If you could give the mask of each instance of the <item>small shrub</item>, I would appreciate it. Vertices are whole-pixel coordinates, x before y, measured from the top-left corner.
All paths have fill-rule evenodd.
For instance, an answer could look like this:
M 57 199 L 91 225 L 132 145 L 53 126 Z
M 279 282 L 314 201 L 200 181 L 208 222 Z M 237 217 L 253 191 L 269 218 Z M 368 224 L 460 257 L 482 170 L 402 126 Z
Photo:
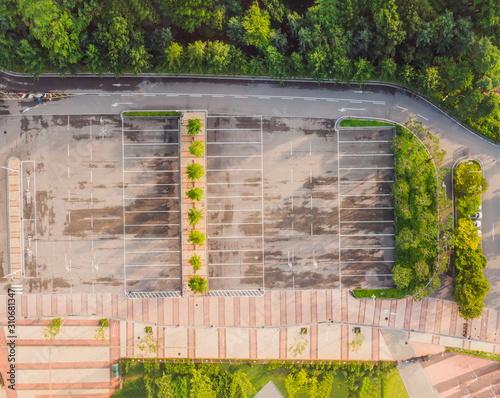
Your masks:
M 203 141 L 193 141 L 190 146 L 189 148 L 189 152 L 196 157 L 199 158 L 204 155 L 205 151 L 205 145 Z
M 61 326 L 61 318 L 54 318 L 52 322 L 47 324 L 45 329 L 42 332 L 45 338 L 49 340 L 55 340 L 55 339 L 60 332 Z
M 204 168 L 201 164 L 197 163 L 194 163 L 187 166 L 187 172 L 186 170 L 188 180 L 193 181 L 199 181 L 204 175 Z
M 186 196 L 192 200 L 199 201 L 200 201 L 203 196 L 204 192 L 203 189 L 199 188 L 195 187 L 197 188 L 193 188 L 185 192 Z
M 143 339 L 141 339 L 137 346 L 140 350 L 146 353 L 153 353 L 157 352 L 158 348 L 159 348 L 161 339 L 155 339 L 151 327 L 150 330 Z
M 355 332 L 355 337 L 353 339 L 348 345 L 349 350 L 353 352 L 358 352 L 362 345 L 365 338 L 365 337 L 360 331 L 356 333 Z
M 201 267 L 202 263 L 201 262 L 201 257 L 198 255 L 194 254 L 189 260 L 189 262 L 193 267 L 194 270 L 197 271 L 202 268 Z
M 188 217 L 190 225 L 194 226 L 198 224 L 203 217 L 203 211 L 202 209 L 198 210 L 195 208 L 193 208 L 188 210 Z
M 192 119 L 188 120 L 188 134 L 192 136 L 199 134 L 202 128 L 202 126 L 201 122 L 199 118 L 195 118 L 197 119 Z
M 206 279 L 197 275 L 193 275 L 189 280 L 188 285 L 191 290 L 196 293 L 203 293 L 208 290 L 208 286 L 207 281 Z
M 152 327 L 148 326 L 145 327 L 145 332 L 148 333 L 152 333 L 153 331 L 152 332 Z
M 105 342 L 107 339 L 106 332 L 109 328 L 108 318 L 103 318 L 99 320 L 99 327 L 95 329 L 95 334 L 94 338 L 99 341 Z
M 199 246 L 203 246 L 205 241 L 205 234 L 195 230 L 191 230 L 189 236 L 188 241 L 193 243 L 194 244 Z

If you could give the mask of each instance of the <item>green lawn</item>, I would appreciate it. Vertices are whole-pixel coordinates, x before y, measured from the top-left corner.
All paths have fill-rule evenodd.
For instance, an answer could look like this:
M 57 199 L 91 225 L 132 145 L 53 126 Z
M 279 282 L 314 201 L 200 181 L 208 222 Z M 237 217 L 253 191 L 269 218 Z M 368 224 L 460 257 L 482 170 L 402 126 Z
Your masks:
M 354 295 L 358 298 L 371 298 L 374 294 L 376 298 L 389 299 L 402 299 L 406 297 L 406 294 L 402 292 L 397 289 L 353 289 Z
M 408 394 L 406 390 L 398 370 L 394 369 L 393 371 L 386 375 L 382 377 L 382 398 L 408 398 Z
M 382 126 L 394 126 L 394 124 L 379 121 L 373 120 L 368 120 L 350 119 L 346 119 L 341 121 L 340 126 L 343 127 L 361 127 Z

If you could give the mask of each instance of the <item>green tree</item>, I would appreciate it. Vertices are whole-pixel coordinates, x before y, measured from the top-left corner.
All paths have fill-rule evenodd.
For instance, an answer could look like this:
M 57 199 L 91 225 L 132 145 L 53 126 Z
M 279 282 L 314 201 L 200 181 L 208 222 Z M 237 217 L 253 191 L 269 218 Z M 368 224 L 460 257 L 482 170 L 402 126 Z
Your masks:
M 208 290 L 208 283 L 206 279 L 202 277 L 197 275 L 193 275 L 193 276 L 189 278 L 188 285 L 190 289 L 191 290 L 196 293 L 203 293 Z
M 382 80 L 387 82 L 388 81 L 393 81 L 395 77 L 397 66 L 396 62 L 391 58 L 384 58 L 379 65 L 379 71 L 378 73 L 381 79 Z
M 47 339 L 53 341 L 61 331 L 61 318 L 54 318 L 51 323 L 47 323 L 46 327 L 42 332 L 43 336 Z
M 191 188 L 191 189 L 185 192 L 187 197 L 188 197 L 192 200 L 200 201 L 203 196 L 204 192 L 203 189 L 196 187 L 195 188 Z
M 468 196 L 466 197 L 477 196 L 487 191 L 488 185 L 485 178 L 483 176 L 480 165 L 476 162 L 468 161 L 470 162 L 464 162 L 458 165 L 454 170 L 455 188 L 455 193 L 457 197 Z
M 195 230 L 191 230 L 189 234 L 188 241 L 188 242 L 192 242 L 195 245 L 199 246 L 203 246 L 206 238 L 205 234 L 199 231 Z
M 202 124 L 200 119 L 198 118 L 194 118 L 196 119 L 189 119 L 188 122 L 187 127 L 188 125 L 188 133 L 190 136 L 194 136 L 200 133 L 202 129 Z
M 207 61 L 208 73 L 212 73 L 218 76 L 219 75 L 227 71 L 227 69 L 230 65 L 231 60 L 230 55 L 231 47 L 223 42 L 218 40 L 213 42 L 209 42 L 207 50 Z
M 193 141 L 190 146 L 189 148 L 189 152 L 196 157 L 199 158 L 204 155 L 205 151 L 205 146 L 203 141 Z
M 477 233 L 477 229 L 475 228 L 472 220 L 468 218 L 460 218 L 457 222 L 457 227 L 454 232 L 455 242 L 455 248 L 458 250 L 476 250 L 481 240 Z
M 189 260 L 188 262 L 192 265 L 194 270 L 196 271 L 200 270 L 202 265 L 201 256 L 194 254 L 193 255 Z
M 484 303 L 484 299 L 489 291 L 489 283 L 485 278 L 483 272 L 477 272 L 463 271 L 455 278 L 456 280 L 453 290 L 453 296 L 458 306 L 460 316 L 465 319 L 477 318 L 482 315 L 482 311 L 485 305 Z
M 406 36 L 406 32 L 403 28 L 403 24 L 399 17 L 395 0 L 386 0 L 388 1 L 378 2 L 376 1 L 372 2 L 373 18 L 376 29 L 376 33 L 374 37 L 374 44 L 377 50 L 374 54 L 376 58 L 394 57 L 396 47 L 403 42 Z
M 193 33 L 198 28 L 202 25 L 209 23 L 212 17 L 212 13 L 214 6 L 214 0 L 159 0 L 160 4 L 171 14 L 172 21 L 175 25 L 189 33 Z
M 189 44 L 186 51 L 186 56 L 188 63 L 190 72 L 203 73 L 204 69 L 204 62 L 206 58 L 206 51 L 207 43 L 199 40 Z
M 196 208 L 192 208 L 188 210 L 188 214 L 189 224 L 193 226 L 197 225 L 203 217 L 203 211 L 202 209 L 198 210 Z
M 197 163 L 192 163 L 186 167 L 186 171 L 188 180 L 193 181 L 200 181 L 203 176 L 204 176 L 205 172 L 204 173 L 204 168 L 201 164 Z
M 175 73 L 180 71 L 183 58 L 183 47 L 177 43 L 173 42 L 165 49 L 163 59 L 162 65 L 163 69 L 171 73 Z
M 255 1 L 247 11 L 242 22 L 242 26 L 245 31 L 243 38 L 246 45 L 253 45 L 260 49 L 266 48 L 271 38 L 271 26 L 269 13 L 265 10 L 261 10 L 257 1 Z
M 356 80 L 359 86 L 361 86 L 368 80 L 372 78 L 374 72 L 374 68 L 372 64 L 367 60 L 360 57 L 355 63 L 355 73 L 352 80 Z
M 413 276 L 413 271 L 409 268 L 402 267 L 402 266 L 398 264 L 392 269 L 393 277 L 393 281 L 397 289 L 402 290 L 406 289 L 410 284 L 412 280 Z

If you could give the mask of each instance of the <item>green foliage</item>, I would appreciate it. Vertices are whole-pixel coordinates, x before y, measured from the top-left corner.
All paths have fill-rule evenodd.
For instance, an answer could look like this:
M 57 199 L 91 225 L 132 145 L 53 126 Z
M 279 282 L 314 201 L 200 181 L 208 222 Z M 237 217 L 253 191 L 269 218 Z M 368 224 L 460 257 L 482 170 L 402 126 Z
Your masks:
M 454 185 L 456 198 L 457 224 L 454 234 L 454 250 L 453 259 L 455 266 L 455 271 L 452 295 L 458 305 L 460 316 L 466 319 L 481 317 L 484 306 L 484 299 L 489 291 L 489 282 L 485 279 L 483 271 L 487 264 L 487 259 L 483 254 L 480 245 L 481 239 L 469 215 L 476 213 L 481 202 L 481 195 L 488 187 L 479 163 L 473 161 L 458 164 L 454 172 Z
M 43 329 L 42 333 L 45 339 L 47 339 L 51 341 L 55 340 L 55 339 L 60 332 L 61 330 L 61 318 L 54 318 L 52 322 L 48 323 L 47 324 L 45 329 Z
M 348 347 L 349 351 L 356 352 L 358 352 L 362 345 L 365 338 L 365 337 L 361 332 L 357 332 L 352 340 L 348 345 Z
M 196 293 L 203 293 L 208 290 L 208 283 L 206 279 L 200 276 L 196 275 L 195 275 L 189 278 L 188 285 L 190 289 L 191 290 Z
M 202 129 L 202 124 L 200 119 L 198 118 L 194 118 L 196 119 L 189 119 L 188 122 L 188 133 L 190 136 L 194 136 L 200 133 Z
M 397 289 L 356 289 L 352 291 L 357 298 L 372 298 L 372 295 L 379 299 L 402 299 L 407 296 L 401 291 Z
M 188 180 L 193 181 L 200 181 L 200 180 L 204 175 L 205 174 L 203 165 L 202 165 L 198 163 L 192 163 L 186 167 L 186 171 Z
M 308 341 L 305 336 L 305 335 L 301 333 L 300 337 L 298 340 L 295 336 L 293 339 L 293 343 L 291 343 L 289 348 L 288 350 L 290 353 L 292 357 L 296 357 L 298 355 L 302 354 L 307 347 L 308 343 Z
M 108 319 L 107 318 L 103 318 L 99 320 L 99 327 L 95 329 L 95 334 L 94 339 L 98 340 L 99 341 L 105 342 L 107 339 L 106 333 L 109 329 Z
M 156 353 L 160 347 L 160 343 L 162 339 L 155 338 L 152 329 L 146 333 L 146 336 L 141 339 L 137 345 L 138 348 L 145 353 Z
M 347 82 L 354 78 L 361 84 L 370 78 L 403 84 L 426 95 L 481 133 L 495 140 L 500 140 L 499 94 L 495 90 L 500 84 L 500 3 L 496 0 L 447 1 L 443 0 L 420 1 L 396 0 L 366 2 L 359 0 L 321 0 L 300 3 L 294 0 L 231 1 L 217 2 L 210 0 L 160 0 L 86 1 L 21 0 L 3 2 L 0 6 L 0 65 L 37 77 L 44 71 L 63 73 L 89 72 L 100 76 L 108 71 L 118 76 L 126 72 L 137 74 L 145 72 L 178 73 L 268 75 L 282 80 L 292 77 L 311 77 L 319 81 L 328 80 Z
M 203 210 L 201 209 L 192 208 L 188 210 L 188 216 L 189 224 L 193 226 L 197 225 L 203 217 Z
M 379 121 L 375 120 L 353 119 L 343 119 L 340 123 L 341 128 L 342 127 L 359 127 L 380 126 L 394 126 L 394 124 Z
M 444 155 L 439 149 L 439 140 L 433 136 L 418 123 L 414 123 L 411 119 L 406 124 L 407 129 L 396 127 L 397 136 L 391 141 L 391 147 L 394 152 L 394 168 L 397 178 L 393 185 L 393 196 L 395 200 L 396 253 L 393 271 L 393 282 L 402 293 L 412 295 L 417 299 L 426 296 L 438 287 L 439 279 L 436 275 L 446 257 L 444 247 L 438 245 L 438 236 L 451 227 L 449 217 L 442 216 L 438 217 L 438 210 L 442 208 L 441 213 L 446 214 L 443 209 L 449 207 L 449 203 L 442 189 L 442 175 L 435 169 L 434 164 L 439 165 Z
M 196 188 L 191 188 L 191 189 L 185 192 L 186 196 L 190 198 L 192 200 L 200 201 L 203 196 L 204 192 L 203 189 L 195 187 Z
M 194 244 L 199 246 L 203 246 L 205 241 L 205 234 L 200 232 L 200 231 L 195 230 L 191 230 L 189 236 L 188 241 L 193 243 Z
M 201 257 L 198 255 L 194 254 L 189 260 L 188 262 L 192 265 L 195 272 L 201 269 L 202 262 L 201 261 Z
M 190 146 L 189 148 L 189 152 L 196 157 L 199 158 L 204 155 L 205 151 L 205 146 L 203 141 L 193 141 Z
M 261 49 L 267 47 L 271 38 L 270 16 L 268 12 L 264 10 L 261 10 L 257 1 L 255 1 L 247 11 L 242 22 L 242 26 L 245 32 L 243 36 L 243 39 L 247 45 L 253 45 Z
M 500 354 L 490 353 L 491 352 L 477 351 L 464 349 L 452 347 L 446 347 L 446 351 L 456 352 L 462 354 L 473 356 L 490 359 L 494 359 L 498 361 L 500 361 Z

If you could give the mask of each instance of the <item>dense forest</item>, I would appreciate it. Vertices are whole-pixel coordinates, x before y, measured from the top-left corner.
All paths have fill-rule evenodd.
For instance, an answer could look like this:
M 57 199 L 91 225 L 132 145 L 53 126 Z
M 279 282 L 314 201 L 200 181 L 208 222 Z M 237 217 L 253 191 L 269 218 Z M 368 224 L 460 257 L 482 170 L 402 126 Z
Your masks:
M 311 77 L 319 81 L 332 80 L 343 82 L 355 80 L 361 83 L 371 79 L 396 82 L 415 89 L 432 99 L 485 135 L 498 141 L 500 137 L 499 97 L 500 73 L 500 2 L 496 0 L 262 0 L 98 0 L 5 0 L 0 3 L 0 64 L 5 68 L 36 76 L 45 71 L 55 71 L 62 74 L 84 71 L 100 74 L 110 71 L 118 76 L 126 72 L 143 72 L 269 75 L 278 78 Z

